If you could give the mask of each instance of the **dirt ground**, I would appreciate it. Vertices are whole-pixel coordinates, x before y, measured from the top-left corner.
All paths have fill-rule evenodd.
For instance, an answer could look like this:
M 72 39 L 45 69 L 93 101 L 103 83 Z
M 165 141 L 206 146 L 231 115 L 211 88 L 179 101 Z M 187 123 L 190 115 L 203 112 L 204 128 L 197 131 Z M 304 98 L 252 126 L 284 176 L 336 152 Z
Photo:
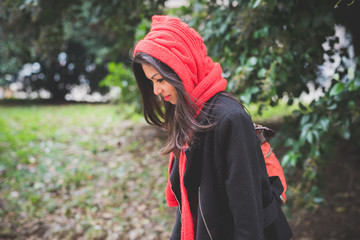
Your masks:
M 305 211 L 298 209 L 293 211 L 293 216 L 297 216 L 290 220 L 294 235 L 293 239 L 308 240 L 356 240 L 360 239 L 360 175 L 360 150 L 344 144 L 338 147 L 337 153 L 334 158 L 323 170 L 324 176 L 322 181 L 324 185 L 324 196 L 325 202 L 315 212 Z

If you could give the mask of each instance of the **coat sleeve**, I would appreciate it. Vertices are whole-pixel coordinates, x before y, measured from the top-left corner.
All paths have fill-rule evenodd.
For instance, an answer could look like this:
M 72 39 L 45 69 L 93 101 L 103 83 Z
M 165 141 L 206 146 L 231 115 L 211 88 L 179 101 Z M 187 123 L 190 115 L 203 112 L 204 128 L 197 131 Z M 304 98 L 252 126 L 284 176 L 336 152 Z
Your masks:
M 219 148 L 221 158 L 220 162 L 221 166 L 219 169 L 223 169 L 225 191 L 234 226 L 233 235 L 233 239 L 263 239 L 261 187 L 261 179 L 258 148 L 258 142 L 256 138 L 256 134 L 250 117 L 243 111 L 238 111 L 229 113 L 223 117 L 217 126 L 217 144 Z

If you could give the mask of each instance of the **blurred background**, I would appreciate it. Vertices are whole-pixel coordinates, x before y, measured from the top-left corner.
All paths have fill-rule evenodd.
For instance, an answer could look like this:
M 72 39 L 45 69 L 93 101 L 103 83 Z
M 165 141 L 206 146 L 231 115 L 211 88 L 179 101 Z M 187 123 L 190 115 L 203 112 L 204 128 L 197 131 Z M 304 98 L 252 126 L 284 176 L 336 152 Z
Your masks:
M 150 31 L 151 16 L 155 14 L 167 14 L 178 17 L 197 30 L 203 38 L 210 56 L 221 64 L 230 91 L 249 109 L 254 121 L 272 128 L 278 132 L 270 142 L 284 169 L 288 182 L 287 201 L 283 208 L 294 230 L 294 239 L 359 239 L 360 201 L 360 142 L 359 138 L 360 106 L 360 0 L 283 1 L 242 0 L 72 0 L 55 1 L 47 0 L 0 0 L 0 239 L 169 239 L 174 221 L 174 210 L 166 206 L 164 192 L 167 176 L 167 157 L 158 153 L 166 139 L 166 134 L 160 129 L 146 125 L 142 118 L 140 97 L 130 68 L 132 47 Z

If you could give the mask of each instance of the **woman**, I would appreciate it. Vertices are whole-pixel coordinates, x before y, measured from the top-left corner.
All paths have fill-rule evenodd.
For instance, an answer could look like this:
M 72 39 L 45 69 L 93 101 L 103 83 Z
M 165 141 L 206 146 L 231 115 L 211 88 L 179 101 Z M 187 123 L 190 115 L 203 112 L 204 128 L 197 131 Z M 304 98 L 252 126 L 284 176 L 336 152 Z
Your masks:
M 163 152 L 170 153 L 169 170 L 169 179 L 166 191 L 166 198 L 168 205 L 178 207 L 176 222 L 171 239 L 191 240 L 196 239 L 291 239 L 291 231 L 281 210 L 272 194 L 261 149 L 250 117 L 239 103 L 224 92 L 227 82 L 222 76 L 222 70 L 220 65 L 207 56 L 206 48 L 199 34 L 178 19 L 167 16 L 154 16 L 150 32 L 134 48 L 133 69 L 142 98 L 145 118 L 147 122 L 164 128 L 168 133 L 168 140 Z

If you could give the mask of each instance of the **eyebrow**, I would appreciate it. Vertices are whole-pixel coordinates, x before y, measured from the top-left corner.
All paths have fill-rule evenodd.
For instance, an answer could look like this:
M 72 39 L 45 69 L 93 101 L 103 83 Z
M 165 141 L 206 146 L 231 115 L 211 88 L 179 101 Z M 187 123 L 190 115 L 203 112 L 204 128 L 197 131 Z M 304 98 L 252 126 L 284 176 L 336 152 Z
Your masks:
M 150 79 L 152 79 L 157 75 L 161 75 L 159 73 L 155 73 Z

